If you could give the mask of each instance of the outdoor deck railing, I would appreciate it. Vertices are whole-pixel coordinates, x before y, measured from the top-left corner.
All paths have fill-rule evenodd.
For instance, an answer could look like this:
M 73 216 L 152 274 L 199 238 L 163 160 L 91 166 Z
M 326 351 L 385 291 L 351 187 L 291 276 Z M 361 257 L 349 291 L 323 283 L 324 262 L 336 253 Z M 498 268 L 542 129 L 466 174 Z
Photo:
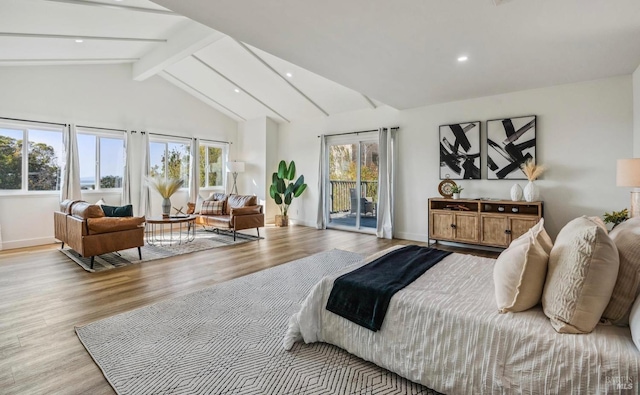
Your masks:
M 330 180 L 331 213 L 336 213 L 340 212 L 351 211 L 351 189 L 356 190 L 356 181 Z M 372 180 L 361 180 L 361 197 L 370 197 L 375 202 L 377 201 L 378 181 Z

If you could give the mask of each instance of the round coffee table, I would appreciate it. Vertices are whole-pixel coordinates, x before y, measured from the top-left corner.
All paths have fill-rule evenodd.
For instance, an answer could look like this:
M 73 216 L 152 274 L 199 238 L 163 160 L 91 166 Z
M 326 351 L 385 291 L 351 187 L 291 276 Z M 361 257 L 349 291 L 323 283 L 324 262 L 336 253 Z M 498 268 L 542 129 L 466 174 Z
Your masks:
M 152 217 L 146 218 L 146 227 L 147 225 L 146 240 L 147 244 L 163 246 L 186 243 L 195 240 L 195 221 L 196 217 L 193 214 L 188 216 L 162 217 Z M 174 228 L 177 229 L 174 235 Z

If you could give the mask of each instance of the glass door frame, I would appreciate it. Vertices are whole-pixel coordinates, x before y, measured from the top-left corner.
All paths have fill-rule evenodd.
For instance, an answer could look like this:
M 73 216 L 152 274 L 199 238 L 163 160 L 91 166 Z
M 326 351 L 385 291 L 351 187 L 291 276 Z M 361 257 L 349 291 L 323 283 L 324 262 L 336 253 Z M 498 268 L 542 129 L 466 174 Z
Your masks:
M 362 162 L 362 143 L 378 143 L 378 131 L 374 132 L 367 132 L 350 135 L 334 136 L 327 136 L 324 158 L 326 166 L 323 173 L 325 189 L 325 195 L 324 220 L 327 228 L 372 234 L 376 234 L 377 227 L 361 227 L 361 221 L 362 209 L 361 205 L 362 187 L 361 172 Z M 356 214 L 355 226 L 331 224 L 331 206 L 332 202 L 331 195 L 330 152 L 330 147 L 339 145 L 356 145 L 357 149 L 356 159 L 356 178 L 355 182 L 356 202 L 357 202 L 355 210 Z

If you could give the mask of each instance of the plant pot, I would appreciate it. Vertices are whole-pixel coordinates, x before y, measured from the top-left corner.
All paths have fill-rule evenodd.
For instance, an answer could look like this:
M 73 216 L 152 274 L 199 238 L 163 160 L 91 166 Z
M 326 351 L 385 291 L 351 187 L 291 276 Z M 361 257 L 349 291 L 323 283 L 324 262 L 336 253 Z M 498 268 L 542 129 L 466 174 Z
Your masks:
M 523 193 L 525 200 L 528 202 L 538 201 L 540 196 L 539 194 L 539 190 L 537 186 L 533 181 L 529 181 L 527 185 L 525 187 Z
M 162 216 L 165 217 L 169 217 L 171 208 L 171 202 L 169 198 L 163 198 L 161 208 L 162 206 Z
M 275 218 L 275 226 L 280 227 L 284 227 L 288 226 L 288 216 L 280 215 L 276 215 Z
M 455 200 L 460 199 L 460 193 L 453 193 L 452 196 L 453 199 Z

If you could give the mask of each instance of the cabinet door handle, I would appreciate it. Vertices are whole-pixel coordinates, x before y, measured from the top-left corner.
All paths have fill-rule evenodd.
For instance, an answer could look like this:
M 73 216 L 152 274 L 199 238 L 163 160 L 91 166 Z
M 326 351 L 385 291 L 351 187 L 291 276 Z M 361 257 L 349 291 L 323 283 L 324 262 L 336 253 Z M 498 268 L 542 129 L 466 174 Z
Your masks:
M 456 226 L 455 224 L 451 224 L 451 226 L 450 224 L 451 228 L 454 228 L 455 230 Z
M 512 231 L 508 229 L 504 231 L 504 233 L 509 235 L 513 232 Z

